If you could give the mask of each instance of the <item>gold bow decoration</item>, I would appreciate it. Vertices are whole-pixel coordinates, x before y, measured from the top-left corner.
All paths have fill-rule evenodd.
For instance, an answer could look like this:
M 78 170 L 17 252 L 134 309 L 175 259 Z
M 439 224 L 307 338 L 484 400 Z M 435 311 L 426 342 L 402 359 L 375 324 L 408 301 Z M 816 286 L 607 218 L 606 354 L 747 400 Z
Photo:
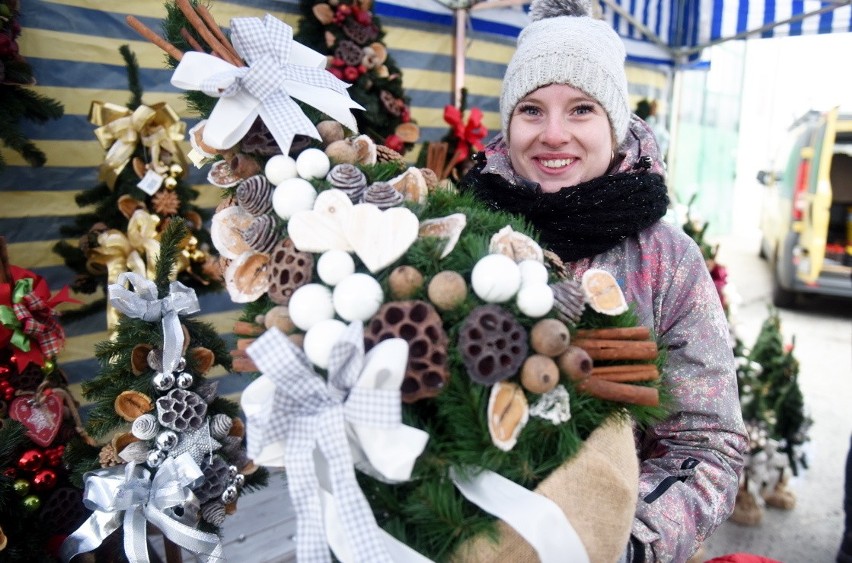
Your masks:
M 97 127 L 93 133 L 107 152 L 101 171 L 101 177 L 112 189 L 118 176 L 130 161 L 139 143 L 146 147 L 146 158 L 149 168 L 160 175 L 168 173 L 169 165 L 163 162 L 161 156 L 164 150 L 179 160 L 185 170 L 185 156 L 176 143 L 184 139 L 186 131 L 186 123 L 180 120 L 178 114 L 164 101 L 151 106 L 141 105 L 133 111 L 117 104 L 94 101 L 90 106 L 89 121 Z

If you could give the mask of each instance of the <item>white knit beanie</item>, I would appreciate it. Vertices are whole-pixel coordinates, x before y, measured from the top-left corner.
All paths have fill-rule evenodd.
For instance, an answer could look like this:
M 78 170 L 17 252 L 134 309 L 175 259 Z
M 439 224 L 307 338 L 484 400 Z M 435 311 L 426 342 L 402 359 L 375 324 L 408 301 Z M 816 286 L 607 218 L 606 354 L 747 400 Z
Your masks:
M 533 0 L 530 12 L 531 22 L 519 35 L 517 48 L 506 70 L 500 102 L 503 135 L 507 138 L 510 118 L 519 100 L 536 89 L 551 84 L 567 84 L 583 91 L 600 103 L 608 116 L 617 145 L 622 142 L 627 132 L 631 113 L 629 105 L 627 82 L 624 64 L 626 54 L 623 42 L 607 22 L 591 17 L 590 0 Z

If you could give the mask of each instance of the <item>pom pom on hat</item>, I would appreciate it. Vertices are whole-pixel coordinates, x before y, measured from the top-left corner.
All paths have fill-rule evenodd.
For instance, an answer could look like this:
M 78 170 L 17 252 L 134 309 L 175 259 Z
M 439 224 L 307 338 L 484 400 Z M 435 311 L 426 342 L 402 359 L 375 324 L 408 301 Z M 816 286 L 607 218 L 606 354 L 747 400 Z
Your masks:
M 620 144 L 626 136 L 631 114 L 624 63 L 626 55 L 623 42 L 613 29 L 604 21 L 592 18 L 590 0 L 533 0 L 530 10 L 531 23 L 523 29 L 518 39 L 518 45 L 505 73 L 500 103 L 503 134 L 506 138 L 512 113 L 519 100 L 533 91 L 549 84 L 567 84 L 585 92 L 597 101 L 607 113 L 616 143 Z

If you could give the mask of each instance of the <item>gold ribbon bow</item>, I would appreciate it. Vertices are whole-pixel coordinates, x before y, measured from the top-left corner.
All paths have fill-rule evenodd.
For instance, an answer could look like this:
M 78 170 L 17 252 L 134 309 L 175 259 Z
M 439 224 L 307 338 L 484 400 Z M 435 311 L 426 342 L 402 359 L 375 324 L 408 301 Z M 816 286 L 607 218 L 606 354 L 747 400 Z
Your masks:
M 110 187 L 114 187 L 116 179 L 131 159 L 140 141 L 148 150 L 147 160 L 154 171 L 164 175 L 169 169 L 161 160 L 161 151 L 166 150 L 185 166 L 185 157 L 176 143 L 185 137 L 186 123 L 180 120 L 178 115 L 165 101 L 151 106 L 141 105 L 134 111 L 117 104 L 94 101 L 91 106 L 89 116 L 90 122 L 99 127 L 93 132 L 107 153 L 101 172 L 101 177 Z

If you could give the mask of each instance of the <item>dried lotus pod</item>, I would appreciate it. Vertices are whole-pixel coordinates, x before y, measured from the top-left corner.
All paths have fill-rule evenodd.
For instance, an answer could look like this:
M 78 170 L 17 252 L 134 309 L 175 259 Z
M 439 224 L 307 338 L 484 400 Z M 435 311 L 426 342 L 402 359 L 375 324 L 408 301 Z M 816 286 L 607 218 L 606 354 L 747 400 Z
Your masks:
M 194 371 L 200 375 L 204 375 L 211 369 L 215 362 L 215 355 L 211 350 L 205 347 L 196 347 L 189 350 L 189 357 L 191 360 L 194 367 Z
M 181 389 L 172 389 L 168 394 L 156 400 L 157 411 L 160 424 L 170 429 L 180 432 L 199 429 L 204 423 L 205 415 L 207 411 L 207 405 L 203 398 L 195 393 Z
M 400 164 L 404 164 L 405 162 L 404 157 L 398 152 L 384 145 L 376 145 L 377 161 L 378 163 L 389 162 L 394 162 Z
M 609 272 L 599 269 L 589 269 L 583 274 L 581 284 L 587 302 L 594 310 L 607 315 L 617 315 L 627 311 L 628 307 L 623 292 L 614 277 Z
M 212 460 L 204 464 L 201 469 L 204 476 L 203 481 L 196 487 L 192 489 L 199 501 L 203 504 L 211 500 L 220 496 L 224 491 L 228 484 L 229 476 L 229 468 L 227 462 L 219 456 L 212 456 Z
M 473 309 L 465 320 L 459 332 L 458 345 L 463 361 L 472 380 L 483 385 L 492 385 L 515 375 L 520 368 L 528 353 L 528 337 L 525 329 L 518 322 L 512 314 L 497 305 L 485 305 Z
M 384 304 L 366 326 L 364 331 L 365 349 L 369 349 L 387 338 L 398 337 L 407 341 L 409 345 L 409 356 L 404 379 L 401 388 L 403 402 L 412 403 L 421 399 L 437 396 L 443 389 L 449 380 L 450 374 L 447 361 L 448 340 L 442 325 L 442 320 L 432 305 L 424 301 L 393 301 Z
M 352 41 L 344 39 L 344 40 L 339 41 L 334 53 L 335 56 L 343 60 L 347 66 L 360 66 L 362 55 L 361 47 Z
M 560 320 L 575 325 L 579 320 L 585 307 L 585 297 L 579 282 L 570 279 L 566 279 L 550 285 L 554 295 L 554 307 Z
M 245 240 L 252 249 L 258 252 L 268 254 L 279 240 L 279 233 L 276 219 L 271 215 L 262 215 L 255 218 L 246 230 L 244 234 Z
M 401 205 L 404 200 L 403 194 L 394 189 L 388 182 L 376 182 L 368 187 L 362 196 L 361 203 L 370 203 L 382 210 Z
M 114 401 L 114 409 L 124 420 L 131 422 L 140 416 L 153 409 L 153 405 L 151 399 L 145 394 L 141 392 L 133 390 L 126 390 L 119 394 Z
M 220 501 L 211 501 L 201 506 L 201 517 L 207 522 L 215 526 L 220 526 L 225 522 L 226 515 L 224 503 Z
M 337 188 L 345 193 L 353 203 L 359 202 L 363 194 L 367 188 L 367 179 L 363 172 L 354 165 L 347 163 L 338 164 L 331 168 L 326 178 L 333 188 Z
M 254 216 L 264 215 L 272 210 L 272 198 L 273 186 L 264 175 L 257 174 L 242 181 L 237 188 L 236 195 L 239 205 Z
M 153 346 L 146 344 L 137 344 L 133 349 L 131 353 L 131 370 L 135 376 L 141 375 L 149 369 L 149 366 L 147 358 L 149 353 L 153 350 Z
M 292 295 L 295 290 L 311 281 L 314 263 L 313 254 L 297 250 L 290 237 L 278 241 L 270 253 L 270 263 L 269 286 L 267 292 L 270 299 L 275 303 L 281 305 L 287 305 Z
M 543 262 L 543 251 L 539 244 L 527 235 L 513 230 L 512 227 L 507 225 L 490 238 L 489 253 L 499 253 L 507 256 L 518 262 L 529 259 Z
M 70 534 L 89 517 L 90 513 L 83 502 L 83 491 L 72 486 L 66 486 L 56 488 L 47 498 L 38 514 L 39 519 L 45 528 L 55 534 L 64 535 Z

